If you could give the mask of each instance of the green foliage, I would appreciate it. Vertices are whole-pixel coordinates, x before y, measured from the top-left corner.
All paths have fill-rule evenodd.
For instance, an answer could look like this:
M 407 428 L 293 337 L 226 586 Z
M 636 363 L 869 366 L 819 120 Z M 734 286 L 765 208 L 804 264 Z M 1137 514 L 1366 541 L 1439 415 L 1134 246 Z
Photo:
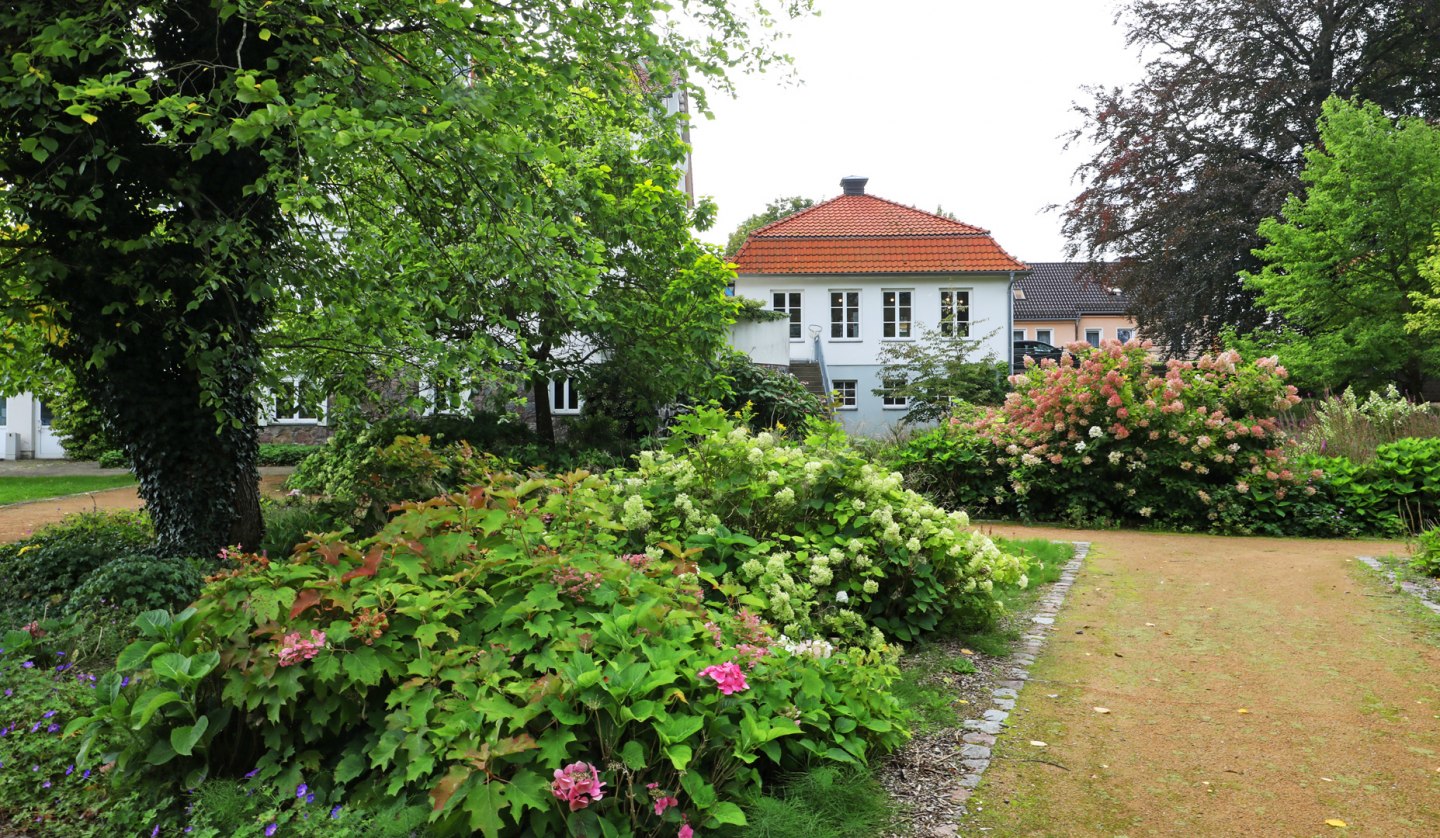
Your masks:
M 1418 573 L 1433 577 L 1440 577 L 1440 528 L 1430 528 L 1416 535 L 1409 565 L 1410 569 Z
M 74 743 L 62 739 L 61 730 L 74 718 L 91 712 L 95 705 L 93 679 L 77 675 L 49 638 L 35 638 L 28 632 L 11 630 L 0 639 L 0 683 L 5 684 L 0 705 L 0 801 L 0 830 L 88 838 L 115 834 L 101 824 L 97 808 L 104 800 L 104 782 L 99 772 L 76 767 Z
M 1295 438 L 1296 445 L 1302 451 L 1323 456 L 1344 457 L 1356 463 L 1364 463 L 1372 460 L 1379 445 L 1407 438 L 1425 438 L 1440 437 L 1440 416 L 1427 404 L 1411 402 L 1403 397 L 1394 386 L 1390 384 L 1383 393 L 1372 390 L 1362 402 L 1350 387 L 1337 397 L 1333 396 L 1320 401 L 1315 409 L 1313 419 Z
M 189 815 L 186 821 L 186 838 L 260 838 L 272 824 L 277 834 L 297 838 L 406 838 L 428 834 L 426 827 L 430 807 L 425 800 L 396 800 L 365 808 L 317 800 L 308 789 L 301 795 L 294 786 L 280 787 L 253 778 L 244 780 L 218 780 L 204 782 L 189 799 Z
M 1110 341 L 1098 349 L 1074 345 L 1059 365 L 1049 360 L 1012 379 L 1016 388 L 1002 408 L 962 413 L 930 433 L 917 436 L 896 452 L 896 463 L 937 497 L 977 514 L 1059 519 L 1086 526 L 1104 522 L 1153 523 L 1174 528 L 1293 533 L 1324 525 L 1307 503 L 1317 493 L 1313 476 L 1291 469 L 1279 451 L 1284 439 L 1275 418 L 1299 400 L 1272 358 L 1246 364 L 1234 351 L 1191 361 L 1171 361 L 1162 376 L 1153 370 L 1144 347 Z
M 303 444 L 279 443 L 261 443 L 258 448 L 257 465 L 264 466 L 295 466 L 312 454 L 320 450 L 323 446 Z
M 798 196 L 774 199 L 760 212 L 742 221 L 728 238 L 723 253 L 728 257 L 734 257 L 750 235 L 757 229 L 815 205 L 815 200 Z
M 98 460 L 107 453 L 119 448 L 118 442 L 107 431 L 103 413 L 88 401 L 69 375 L 60 375 L 41 390 L 46 403 L 52 410 L 51 429 L 61 441 L 67 458 L 78 460 Z
M 203 563 L 197 560 L 140 554 L 131 554 L 113 558 L 91 573 L 71 592 L 65 607 L 70 614 L 96 613 L 108 608 L 130 615 L 150 610 L 180 608 L 195 599 L 203 584 Z
M 582 472 L 556 479 L 496 473 L 467 492 L 411 505 L 372 539 L 352 544 L 334 537 L 304 547 L 287 561 L 248 557 L 209 586 L 194 607 L 173 618 L 151 611 L 137 620 L 144 638 L 121 653 L 116 672 L 101 681 L 102 710 L 71 725 L 86 744 L 109 731 L 135 731 L 97 759 L 116 760 L 115 779 L 161 794 L 181 777 L 184 788 L 256 767 L 261 781 L 282 789 L 306 783 L 320 801 L 345 800 L 360 806 L 428 793 L 435 834 L 671 834 L 684 814 L 698 830 L 746 823 L 739 806 L 760 784 L 761 770 L 793 769 L 813 760 L 859 763 L 873 747 L 893 747 L 905 737 L 900 711 L 888 690 L 898 673 L 886 656 L 858 649 L 826 656 L 776 643 L 768 626 L 714 596 L 720 582 L 684 559 L 619 555 L 624 532 L 611 517 L 612 486 Z M 606 796 L 570 811 L 549 789 L 553 772 L 579 760 L 600 768 Z M 702 670 L 733 663 L 749 683 L 727 697 Z M 680 802 L 662 816 L 654 815 L 650 782 Z
M 948 513 L 902 487 L 900 475 L 880 470 L 856 452 L 835 425 L 813 424 L 803 441 L 786 442 L 767 432 L 753 434 L 741 421 L 719 410 L 703 409 L 678 420 L 664 452 L 642 452 L 633 475 L 622 476 L 617 518 L 630 531 L 631 549 L 658 552 L 664 544 L 683 544 L 703 570 L 725 579 L 727 591 L 749 589 L 742 601 L 781 626 L 788 637 L 837 637 L 844 643 L 881 647 L 888 638 L 908 642 L 962 616 L 982 621 L 991 615 L 995 586 L 1024 583 L 1024 562 L 999 550 L 986 538 L 969 530 L 964 513 Z
M 1364 463 L 1357 463 L 1342 457 L 1329 458 L 1312 456 L 1301 460 L 1299 466 L 1323 472 L 1322 496 L 1334 509 L 1334 516 L 1344 523 L 1336 528 L 1341 533 L 1354 532 L 1393 535 L 1419 531 L 1440 518 L 1440 438 L 1404 439 L 1378 446 L 1372 459 Z
M 0 545 L 0 624 L 9 623 L 17 625 L 40 617 L 47 613 L 59 613 L 73 591 L 89 576 L 115 558 L 144 551 L 152 547 L 154 538 L 148 519 L 142 512 L 82 512 L 48 526 L 25 539 Z
M 824 404 L 794 376 L 760 366 L 741 353 L 729 351 L 716 364 L 716 375 L 728 384 L 728 392 L 718 398 L 719 407 L 730 412 L 745 411 L 754 430 L 780 427 L 801 430 L 809 419 L 827 418 L 828 414 Z
M 258 392 L 285 372 L 301 373 L 333 393 L 342 411 L 372 400 L 375 384 L 418 369 L 443 379 L 478 370 L 546 371 L 547 353 L 568 335 L 583 334 L 605 351 L 643 334 L 628 350 L 641 367 L 678 386 L 699 374 L 685 353 L 701 356 L 722 340 L 724 263 L 693 240 L 691 224 L 709 217 L 708 207 L 691 214 L 674 166 L 684 153 L 675 118 L 655 106 L 655 94 L 674 85 L 704 110 L 705 88 L 729 90 L 729 72 L 762 68 L 779 57 L 772 47 L 774 17 L 804 14 L 811 0 L 748 3 L 743 13 L 722 0 L 674 6 L 655 0 L 582 6 L 551 0 L 526 5 L 347 0 L 335 4 L 146 2 L 76 3 L 47 0 L 0 11 L 0 104 L 17 130 L 0 135 L 0 223 L 14 244 L 0 268 L 0 389 L 10 391 L 67 369 L 133 462 L 166 552 L 208 554 L 225 544 L 258 544 L 261 513 L 254 488 Z
M 264 515 L 266 534 L 261 544 L 261 553 L 279 558 L 289 557 L 296 546 L 308 540 L 309 534 L 336 531 L 347 524 L 339 515 L 335 505 L 291 497 L 282 502 L 267 501 L 264 506 Z
M 128 468 L 130 464 L 129 459 L 121 450 L 107 450 L 99 453 L 95 458 L 97 463 L 100 467 L 105 469 Z
M 0 478 L 0 505 L 100 491 L 132 485 L 134 479 L 126 475 L 106 475 L 100 476 L 79 475 L 54 477 L 8 476 Z
M 1259 292 L 1258 302 L 1285 324 L 1276 343 L 1282 359 L 1304 385 L 1317 389 L 1354 385 L 1375 388 L 1397 381 L 1409 394 L 1418 394 L 1425 377 L 1440 368 L 1440 349 L 1407 333 L 1407 319 L 1416 311 L 1411 297 L 1429 289 L 1418 269 L 1435 241 L 1434 221 L 1440 214 L 1440 130 L 1419 118 L 1390 119 L 1378 105 L 1330 98 L 1322 107 L 1317 144 L 1305 152 L 1304 193 L 1287 199 L 1281 217 L 1263 220 L 1258 230 L 1268 244 L 1255 252 L 1266 263 L 1261 270 L 1243 275 L 1249 286 Z
M 977 358 L 983 340 L 956 333 L 950 334 L 918 324 L 916 340 L 883 342 L 879 358 L 881 380 L 890 384 L 874 391 L 876 395 L 900 396 L 908 399 L 909 406 L 904 419 L 906 423 L 931 423 L 950 416 L 957 402 L 984 405 L 999 404 L 1004 398 L 1009 371 L 1005 363 L 996 359 L 992 353 Z
M 787 778 L 776 795 L 763 797 L 746 807 L 750 824 L 743 834 L 749 838 L 870 838 L 885 833 L 894 815 L 894 808 L 885 790 L 865 768 L 820 766 L 808 772 Z

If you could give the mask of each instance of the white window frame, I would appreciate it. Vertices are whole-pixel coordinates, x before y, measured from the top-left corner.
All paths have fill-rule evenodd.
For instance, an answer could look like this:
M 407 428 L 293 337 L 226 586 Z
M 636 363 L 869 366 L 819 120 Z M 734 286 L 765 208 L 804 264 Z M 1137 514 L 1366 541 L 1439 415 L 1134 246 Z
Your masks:
M 966 287 L 939 288 L 939 307 L 940 315 L 939 330 L 941 334 L 948 337 L 952 336 L 969 337 L 972 320 L 970 316 L 973 304 L 973 289 Z M 963 320 L 959 315 L 962 310 L 957 304 L 955 295 L 964 294 Z
M 798 289 L 772 289 L 770 293 L 771 297 L 771 310 L 786 313 L 788 318 L 790 342 L 804 342 L 804 332 L 802 318 L 804 292 Z M 784 294 L 786 306 L 782 308 L 776 305 L 776 298 Z
M 1026 329 L 1012 329 L 1012 342 L 1022 341 L 1026 339 Z
M 914 304 L 915 290 L 911 288 L 882 288 L 882 324 L 881 339 L 887 341 L 914 340 Z
M 858 410 L 858 380 L 850 379 L 838 379 L 831 382 L 836 395 L 835 406 L 836 410 Z
M 901 386 L 905 383 L 903 378 L 881 379 L 881 383 L 882 395 L 882 410 L 909 410 L 909 397 L 890 395 L 888 391 L 893 386 L 891 382 L 897 382 Z
M 1035 340 L 1053 346 L 1055 345 L 1053 329 L 1038 329 L 1037 327 Z
M 861 309 L 862 291 L 858 289 L 828 289 L 828 304 L 830 325 L 829 340 L 833 342 L 857 342 L 862 340 L 861 321 Z M 841 295 L 841 306 L 836 306 L 836 295 Z M 841 319 L 836 320 L 837 308 L 841 315 Z M 841 336 L 836 336 L 837 329 L 841 331 Z
M 1127 343 L 1134 339 L 1136 330 L 1132 327 L 1117 327 L 1116 332 L 1116 339 L 1123 343 Z M 1127 337 L 1121 337 L 1122 332 L 1128 333 Z
M 302 416 L 299 411 L 302 406 L 301 391 L 306 384 L 305 376 L 292 375 L 280 377 L 280 382 L 294 386 L 295 393 L 294 406 L 297 412 L 288 416 L 279 416 L 277 401 L 278 393 L 274 391 L 267 391 L 265 403 L 269 413 L 268 424 L 301 426 L 310 425 L 326 425 L 328 418 L 328 397 L 322 397 L 318 403 L 318 416 Z
M 1085 342 L 1094 347 L 1098 348 L 1103 338 L 1103 328 L 1088 328 L 1084 330 Z M 1091 340 L 1092 333 L 1095 337 L 1094 341 Z
M 472 399 L 474 394 L 471 389 L 461 389 L 456 391 L 456 408 L 453 414 L 448 404 L 441 410 L 439 404 L 440 398 L 445 392 L 432 380 L 419 388 L 417 395 L 425 404 L 422 414 L 426 416 L 441 415 L 458 415 L 473 413 Z
M 582 413 L 584 405 L 584 401 L 575 386 L 573 378 L 551 379 L 547 390 L 552 415 L 578 415 Z

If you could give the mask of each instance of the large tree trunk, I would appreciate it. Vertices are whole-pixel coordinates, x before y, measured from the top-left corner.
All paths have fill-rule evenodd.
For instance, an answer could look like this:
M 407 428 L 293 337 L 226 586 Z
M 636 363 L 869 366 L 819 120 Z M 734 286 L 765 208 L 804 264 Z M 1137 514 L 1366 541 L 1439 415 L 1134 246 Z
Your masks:
M 76 374 L 80 390 L 103 414 L 114 436 L 134 465 L 141 493 L 154 523 L 159 549 L 169 555 L 212 557 L 226 545 L 258 550 L 263 531 L 259 500 L 257 402 L 251 391 L 257 374 L 258 350 L 253 340 L 237 340 L 207 360 L 212 366 L 202 375 L 195 353 L 147 329 L 126 343 L 125 349 L 108 359 L 103 370 L 83 369 Z M 203 380 L 211 376 L 221 384 L 218 392 L 204 393 Z
M 532 377 L 532 392 L 534 404 L 535 428 L 536 434 L 540 441 L 553 445 L 555 441 L 553 414 L 551 409 L 550 394 L 551 383 L 543 377 L 537 375 Z

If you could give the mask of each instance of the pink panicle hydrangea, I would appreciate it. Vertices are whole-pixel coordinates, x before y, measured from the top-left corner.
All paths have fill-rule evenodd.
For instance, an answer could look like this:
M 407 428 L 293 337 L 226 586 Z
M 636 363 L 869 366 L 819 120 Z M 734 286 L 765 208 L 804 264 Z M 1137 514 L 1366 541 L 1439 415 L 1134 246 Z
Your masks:
M 698 673 L 700 678 L 709 677 L 715 681 L 720 691 L 726 696 L 748 689 L 748 684 L 743 670 L 733 662 L 727 662 L 722 664 L 709 666 Z
M 693 838 L 694 832 L 693 828 L 687 823 L 682 824 L 677 834 L 677 838 Z
M 553 773 L 554 779 L 551 785 L 552 792 L 556 798 L 568 804 L 570 812 L 585 808 L 591 803 L 602 799 L 604 795 L 603 788 L 605 784 L 599 777 L 597 767 L 584 762 L 576 762 L 562 769 L 556 769 Z
M 281 647 L 278 653 L 279 665 L 283 667 L 297 664 L 315 657 L 326 645 L 326 636 L 324 632 L 312 629 L 309 640 L 302 639 L 301 633 L 296 632 L 285 635 L 282 640 Z

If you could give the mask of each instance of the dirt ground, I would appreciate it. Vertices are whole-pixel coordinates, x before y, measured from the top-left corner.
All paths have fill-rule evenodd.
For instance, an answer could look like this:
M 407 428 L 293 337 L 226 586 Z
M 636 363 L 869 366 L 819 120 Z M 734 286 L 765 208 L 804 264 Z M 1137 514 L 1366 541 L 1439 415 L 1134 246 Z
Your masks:
M 59 520 L 66 515 L 84 511 L 139 508 L 142 504 L 134 486 L 47 500 L 16 504 L 0 507 L 0 542 L 12 541 L 24 538 L 41 526 Z M 279 495 L 285 475 L 266 475 L 261 478 L 261 492 L 270 495 Z
M 1440 834 L 1440 654 L 1436 620 L 1385 588 L 1354 556 L 1403 551 L 1402 543 L 1265 539 L 995 527 L 996 533 L 1092 541 L 1094 546 L 1014 713 L 959 834 L 1009 836 L 1435 836 Z

